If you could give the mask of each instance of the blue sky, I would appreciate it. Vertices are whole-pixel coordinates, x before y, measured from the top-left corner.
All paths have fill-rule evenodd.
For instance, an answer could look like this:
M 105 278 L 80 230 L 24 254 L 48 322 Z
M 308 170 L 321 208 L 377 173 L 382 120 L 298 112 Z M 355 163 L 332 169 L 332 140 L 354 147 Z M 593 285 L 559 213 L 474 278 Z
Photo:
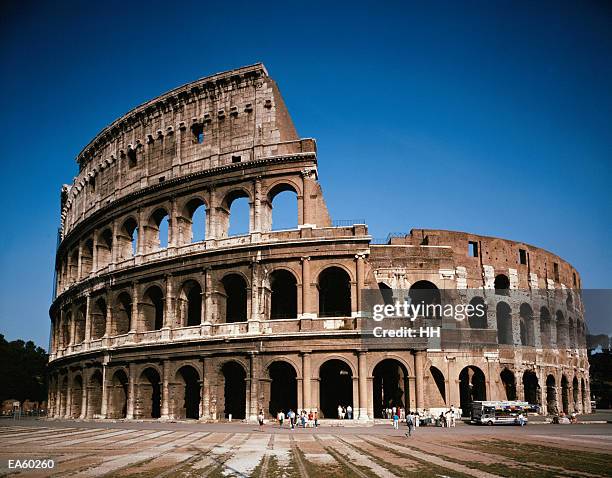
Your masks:
M 419 227 L 463 230 L 521 240 L 554 251 L 580 269 L 584 287 L 609 289 L 611 265 L 612 97 L 609 90 L 612 83 L 612 8 L 608 2 L 382 2 L 334 4 L 327 2 L 197 2 L 53 2 L 3 1 L 0 28 L 2 160 L 2 198 L 5 232 L 1 249 L 0 329 L 9 339 L 26 338 L 46 346 L 61 185 L 78 173 L 74 157 L 100 129 L 131 108 L 174 87 L 210 74 L 262 60 L 278 83 L 300 135 L 318 139 L 320 177 L 331 214 L 336 219 L 366 219 L 375 238 Z

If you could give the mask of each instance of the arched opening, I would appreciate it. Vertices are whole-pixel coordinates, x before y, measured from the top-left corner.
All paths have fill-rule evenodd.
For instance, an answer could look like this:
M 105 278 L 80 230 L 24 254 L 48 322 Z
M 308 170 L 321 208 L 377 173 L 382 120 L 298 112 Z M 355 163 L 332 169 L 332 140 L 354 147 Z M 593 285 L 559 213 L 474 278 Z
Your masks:
M 526 370 L 523 375 L 523 383 L 524 395 L 525 401 L 531 404 L 540 404 L 539 397 L 539 384 L 537 376 L 534 371 Z
M 139 235 L 138 225 L 135 219 L 130 217 L 125 220 L 121 228 L 117 237 L 118 247 L 118 257 L 120 260 L 129 258 L 136 255 L 137 251 L 138 233 Z
M 510 306 L 504 302 L 499 302 L 496 307 L 497 333 L 499 344 L 513 344 L 512 322 Z
M 64 317 L 61 324 L 62 348 L 67 348 L 71 341 L 71 326 L 72 314 L 69 310 L 64 313 Z
M 88 404 L 89 410 L 87 414 L 89 418 L 101 415 L 102 399 L 102 374 L 100 370 L 96 370 L 90 377 L 89 381 L 88 394 Z
M 161 417 L 161 381 L 159 373 L 153 368 L 147 368 L 141 373 L 138 388 L 137 410 L 134 411 L 137 418 L 151 418 L 156 419 Z
M 191 366 L 186 365 L 180 368 L 176 375 L 178 384 L 177 397 L 177 402 L 181 408 L 178 412 L 181 418 L 194 419 L 199 419 L 200 415 L 200 378 L 198 372 Z
M 298 224 L 298 208 L 297 193 L 291 185 L 287 184 L 281 184 L 274 187 L 268 195 L 268 209 L 267 214 L 269 218 L 269 223 L 263 230 L 273 230 L 296 229 Z
M 499 295 L 509 295 L 510 283 L 508 276 L 500 274 L 495 277 L 494 281 L 494 285 L 495 293 Z
M 78 249 L 75 249 L 70 256 L 68 265 L 69 275 L 69 282 L 75 282 L 79 280 L 78 273 L 78 263 L 79 253 Z
M 93 304 L 91 312 L 91 337 L 94 341 L 103 337 L 106 331 L 107 310 L 107 306 L 106 302 L 104 298 L 100 297 Z
M 440 291 L 434 283 L 426 280 L 420 280 L 411 285 L 409 291 L 409 295 L 411 303 L 417 306 L 421 303 L 423 312 L 421 316 L 425 317 L 432 318 L 441 316 L 441 296 Z
M 394 303 L 393 295 L 393 291 L 390 286 L 389 286 L 383 282 L 379 282 L 378 285 L 379 290 L 384 304 L 387 305 L 393 305 Z
M 163 327 L 164 315 L 164 297 L 161 288 L 157 286 L 152 286 L 148 288 L 143 296 L 141 305 L 142 309 L 143 331 L 148 331 L 159 330 Z
M 542 346 L 550 346 L 552 338 L 551 329 L 551 319 L 549 311 L 546 307 L 541 307 L 540 312 L 540 328 L 541 342 Z
M 486 400 L 486 395 L 485 376 L 481 369 L 475 366 L 468 366 L 461 370 L 459 377 L 460 395 L 460 408 L 461 406 L 463 416 L 468 416 L 471 414 L 473 401 L 482 401 Z
M 561 311 L 557 311 L 556 316 L 556 341 L 557 347 L 564 348 L 568 347 L 568 326 L 563 314 Z
M 202 321 L 202 289 L 199 283 L 194 280 L 188 280 L 183 285 L 181 289 L 179 311 L 180 309 L 180 316 L 179 323 L 183 326 L 187 326 L 187 327 L 200 325 Z
M 92 272 L 93 266 L 93 240 L 90 238 L 85 241 L 82 248 L 81 255 L 81 277 L 86 278 Z
M 553 375 L 548 375 L 546 381 L 546 394 L 547 410 L 549 415 L 556 415 L 558 412 L 557 402 L 556 385 L 556 381 Z
M 74 343 L 77 344 L 83 343 L 85 339 L 85 335 L 86 319 L 85 320 L 86 309 L 84 303 L 83 305 L 78 306 L 75 317 L 75 339 Z
M 73 418 L 77 418 L 81 415 L 82 409 L 83 383 L 81 375 L 78 375 L 74 377 L 72 384 L 71 397 L 71 412 L 70 416 Z
M 401 407 L 406 409 L 409 402 L 409 394 L 408 372 L 404 366 L 398 361 L 393 359 L 385 359 L 378 363 L 373 371 L 373 382 L 374 418 L 384 418 L 383 410 L 395 407 L 399 410 Z
M 297 283 L 296 279 L 292 273 L 286 270 L 281 269 L 272 272 L 270 276 L 271 298 L 270 319 L 282 319 L 297 318 Z
M 581 391 L 582 409 L 582 413 L 586 413 L 587 411 L 587 395 L 586 386 L 584 378 L 582 378 L 581 381 Z
M 221 223 L 222 228 L 221 233 L 221 237 L 244 235 L 249 233 L 250 229 L 250 199 L 247 193 L 242 190 L 237 190 L 228 194 L 223 202 L 222 213 L 225 213 L 225 217 L 219 217 L 225 224 Z
M 247 320 L 247 284 L 244 278 L 238 274 L 229 274 L 224 277 L 221 282 L 224 289 L 225 323 L 244 322 Z
M 446 386 L 444 374 L 436 366 L 430 366 L 425 378 L 425 388 L 429 402 L 431 407 L 446 407 Z
M 238 362 L 230 361 L 224 364 L 221 370 L 224 380 L 224 417 L 229 418 L 231 414 L 232 419 L 244 419 L 246 416 L 246 373 L 243 367 Z
M 351 317 L 351 291 L 350 278 L 347 272 L 339 267 L 333 267 L 329 267 L 322 271 L 318 280 L 319 306 L 319 317 Z
M 529 304 L 523 303 L 520 307 L 520 329 L 521 345 L 526 346 L 534 346 L 535 344 L 534 324 L 533 319 L 533 311 Z
M 572 317 L 568 317 L 568 347 L 573 348 L 571 347 L 576 347 L 576 330 L 575 323 Z
M 562 401 L 562 409 L 563 413 L 568 414 L 569 412 L 569 383 L 567 377 L 564 375 L 562 375 L 561 383 Z
M 98 236 L 97 247 L 97 268 L 101 269 L 107 266 L 111 263 L 112 259 L 112 252 L 113 242 L 112 231 L 107 228 L 102 231 Z
M 487 329 L 487 307 L 485 302 L 482 297 L 475 297 L 470 300 L 470 304 L 473 308 L 473 311 L 469 313 L 468 321 L 470 328 L 479 329 Z
M 108 418 L 125 418 L 127 413 L 128 378 L 126 374 L 123 370 L 119 370 L 114 373 L 111 383 L 111 386 L 109 392 L 109 405 Z
M 338 406 L 344 407 L 353 406 L 353 396 L 352 371 L 348 364 L 339 359 L 332 359 L 325 362 L 320 368 L 319 374 L 320 382 L 320 390 L 319 390 L 321 414 L 323 418 L 338 418 Z
M 65 375 L 61 381 L 60 394 L 59 393 L 60 407 L 60 417 L 66 417 L 68 412 L 67 408 L 68 386 L 68 379 Z
M 270 384 L 270 398 L 268 410 L 271 416 L 275 417 L 279 411 L 283 410 L 286 414 L 289 409 L 297 412 L 297 375 L 293 366 L 286 362 L 282 361 L 272 362 L 269 368 Z
M 183 231 L 183 243 L 192 243 L 206 240 L 206 206 L 203 200 L 199 198 L 194 198 L 186 203 L 183 213 L 183 217 L 181 223 L 181 227 Z
M 506 400 L 517 400 L 516 385 L 516 381 L 514 373 L 505 367 L 500 374 L 500 378 L 504 387 L 505 397 Z
M 572 393 L 573 411 L 579 412 L 579 382 L 577 377 L 574 377 L 572 383 Z
M 130 330 L 132 314 L 132 301 L 130 295 L 124 291 L 117 296 L 113 315 L 112 332 L 113 335 L 120 335 L 127 334 Z
M 145 247 L 147 252 L 151 252 L 160 249 L 167 248 L 168 244 L 169 228 L 168 217 L 168 212 L 162 208 L 157 208 L 150 217 L 147 225 L 147 229 L 145 237 Z

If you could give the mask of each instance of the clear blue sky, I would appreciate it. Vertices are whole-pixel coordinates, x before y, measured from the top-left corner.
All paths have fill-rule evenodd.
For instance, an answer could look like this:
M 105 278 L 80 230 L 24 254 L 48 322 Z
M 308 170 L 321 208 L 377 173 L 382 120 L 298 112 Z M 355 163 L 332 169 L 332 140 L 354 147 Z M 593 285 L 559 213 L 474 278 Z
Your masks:
M 179 85 L 213 73 L 262 60 L 279 85 L 300 135 L 318 139 L 320 176 L 330 212 L 337 219 L 365 218 L 374 237 L 418 227 L 457 229 L 521 240 L 561 254 L 581 271 L 584 287 L 610 288 L 611 265 L 612 94 L 612 8 L 610 2 L 380 2 L 336 4 L 332 2 L 106 2 L 37 2 L 9 0 L 2 3 L 0 31 L 2 166 L 3 237 L 0 252 L 0 331 L 10 338 L 27 338 L 47 346 L 56 229 L 59 224 L 59 190 L 77 174 L 76 155 L 101 128 L 134 106 Z

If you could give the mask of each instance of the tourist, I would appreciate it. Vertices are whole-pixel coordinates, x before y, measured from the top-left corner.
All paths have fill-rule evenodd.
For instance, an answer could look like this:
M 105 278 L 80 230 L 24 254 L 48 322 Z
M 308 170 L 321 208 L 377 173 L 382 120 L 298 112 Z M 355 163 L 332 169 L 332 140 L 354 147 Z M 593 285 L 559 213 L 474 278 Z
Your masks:
M 414 420 L 415 428 L 418 428 L 420 425 L 420 415 L 418 411 L 416 411 L 414 415 Z
M 306 411 L 304 410 L 302 410 L 301 416 L 301 420 L 302 428 L 306 428 Z
M 315 411 L 314 414 L 314 424 L 315 428 L 317 428 L 319 424 L 318 421 L 318 412 Z
M 442 427 L 446 427 L 446 419 L 444 413 L 445 412 L 441 412 L 439 418 L 441 428 Z
M 260 427 L 260 429 L 261 431 L 264 424 L 264 414 L 263 409 L 261 409 L 258 416 L 258 420 Z
M 347 418 L 350 420 L 352 420 L 353 416 L 353 410 L 350 404 L 349 404 L 346 409 L 347 413 Z
M 405 436 L 411 436 L 414 428 L 414 420 L 413 415 L 411 411 L 409 411 L 406 417 L 406 424 L 408 428 L 408 432 Z
M 524 416 L 522 412 L 520 412 L 518 416 L 518 422 L 521 427 L 523 427 L 525 424 L 525 420 Z
M 397 430 L 398 428 L 399 430 L 399 417 L 396 413 L 394 416 L 393 414 L 393 428 Z
M 338 405 L 337 411 L 338 417 L 338 419 L 342 419 L 342 414 L 343 410 L 341 405 Z
M 449 426 L 451 427 L 455 427 L 456 425 L 456 413 L 453 405 L 450 409 L 449 412 Z
M 295 426 L 295 414 L 292 409 L 289 409 L 287 416 L 289 418 L 290 422 L 291 429 L 293 430 Z
M 284 422 L 285 416 L 284 412 L 281 410 L 280 410 L 277 415 L 277 419 L 279 423 L 279 427 L 282 427 Z

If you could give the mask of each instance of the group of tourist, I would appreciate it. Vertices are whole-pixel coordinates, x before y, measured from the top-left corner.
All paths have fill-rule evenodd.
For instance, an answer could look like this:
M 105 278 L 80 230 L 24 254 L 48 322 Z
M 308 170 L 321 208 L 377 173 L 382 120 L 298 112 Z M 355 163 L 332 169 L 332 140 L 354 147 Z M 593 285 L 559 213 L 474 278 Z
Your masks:
M 340 420 L 347 419 L 352 420 L 353 418 L 353 408 L 349 405 L 345 407 L 339 404 L 337 408 L 337 411 L 338 419 L 342 419 Z
M 398 429 L 400 421 L 405 421 L 408 428 L 407 436 L 411 435 L 413 430 L 422 424 L 427 425 L 433 425 L 443 427 L 455 427 L 458 413 L 453 405 L 448 410 L 441 412 L 439 416 L 435 416 L 428 412 L 410 411 L 406 412 L 403 407 L 391 407 L 383 410 L 383 416 L 392 420 L 394 429 Z
M 296 413 L 291 409 L 289 409 L 286 415 L 281 409 L 277 414 L 277 419 L 279 427 L 283 427 L 285 420 L 288 420 L 292 430 L 300 426 L 303 428 L 311 427 L 316 428 L 319 424 L 317 412 L 302 410 Z M 260 426 L 263 426 L 263 416 L 264 418 L 263 409 L 260 412 Z

